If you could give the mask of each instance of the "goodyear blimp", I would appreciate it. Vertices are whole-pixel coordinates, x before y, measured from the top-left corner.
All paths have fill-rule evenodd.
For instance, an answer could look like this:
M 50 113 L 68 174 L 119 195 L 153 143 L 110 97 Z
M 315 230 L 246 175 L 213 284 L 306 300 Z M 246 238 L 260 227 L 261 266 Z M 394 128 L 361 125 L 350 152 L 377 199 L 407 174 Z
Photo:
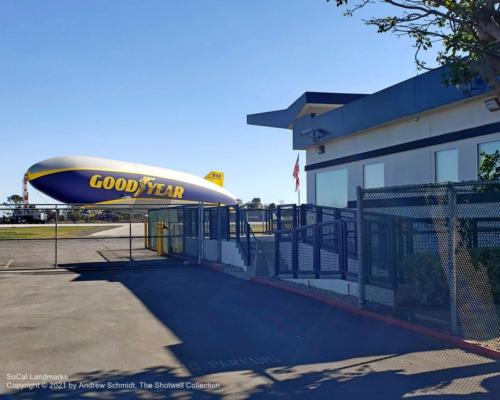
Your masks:
M 30 167 L 26 174 L 27 179 L 33 187 L 60 202 L 82 204 L 116 204 L 157 203 L 161 204 L 206 203 L 220 203 L 228 205 L 232 205 L 236 203 L 235 197 L 223 187 L 224 176 L 222 172 L 212 171 L 204 178 L 199 177 L 186 173 L 169 169 L 126 162 L 93 157 L 73 156 L 52 158 L 37 163 Z

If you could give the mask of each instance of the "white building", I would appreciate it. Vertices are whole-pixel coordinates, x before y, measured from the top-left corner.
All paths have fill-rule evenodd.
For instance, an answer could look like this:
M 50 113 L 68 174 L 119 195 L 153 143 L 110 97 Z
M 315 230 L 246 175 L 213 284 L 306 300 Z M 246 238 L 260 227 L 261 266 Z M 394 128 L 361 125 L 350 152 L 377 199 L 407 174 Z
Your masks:
M 293 148 L 306 151 L 307 203 L 339 207 L 354 206 L 357 186 L 374 187 L 454 181 L 477 180 L 482 151 L 490 154 L 500 150 L 500 113 L 498 103 L 494 100 L 486 84 L 479 79 L 464 88 L 448 87 L 442 83 L 442 70 L 438 69 L 407 80 L 370 95 L 356 94 L 306 92 L 287 109 L 251 115 L 247 117 L 248 124 L 290 129 L 293 133 Z

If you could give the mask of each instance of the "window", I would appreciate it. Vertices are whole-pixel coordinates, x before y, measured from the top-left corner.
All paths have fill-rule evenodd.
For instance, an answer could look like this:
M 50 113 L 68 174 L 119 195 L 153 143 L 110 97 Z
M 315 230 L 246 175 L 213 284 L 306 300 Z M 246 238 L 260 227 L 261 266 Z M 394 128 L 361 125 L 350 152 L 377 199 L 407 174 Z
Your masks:
M 385 186 L 384 171 L 384 163 L 377 163 L 375 164 L 371 164 L 363 166 L 363 176 L 364 188 L 376 188 Z
M 490 142 L 484 143 L 479 144 L 478 148 L 479 170 L 479 177 L 485 179 L 492 176 L 492 171 L 484 171 L 483 162 L 486 156 L 494 155 L 497 151 L 500 152 L 500 141 L 494 141 Z
M 456 182 L 459 180 L 458 173 L 458 149 L 451 149 L 449 150 L 437 151 L 435 154 L 435 179 L 436 183 L 449 182 Z
M 339 170 L 322 172 L 316 174 L 316 204 L 322 206 L 340 207 L 339 208 L 347 207 L 348 196 L 348 192 L 347 169 L 341 169 Z

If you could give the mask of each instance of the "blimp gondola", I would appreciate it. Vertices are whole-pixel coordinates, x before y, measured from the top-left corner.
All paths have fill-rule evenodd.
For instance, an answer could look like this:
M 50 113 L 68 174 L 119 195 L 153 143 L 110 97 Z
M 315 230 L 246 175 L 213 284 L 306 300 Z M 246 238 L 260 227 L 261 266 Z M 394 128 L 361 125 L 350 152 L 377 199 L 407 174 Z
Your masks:
M 223 188 L 224 174 L 219 171 L 211 171 L 203 178 L 186 173 L 169 169 L 121 161 L 93 157 L 73 156 L 71 157 L 57 157 L 38 162 L 29 168 L 26 174 L 26 178 L 34 188 L 60 202 L 74 204 L 185 204 L 200 203 L 234 205 L 237 201 L 230 192 Z

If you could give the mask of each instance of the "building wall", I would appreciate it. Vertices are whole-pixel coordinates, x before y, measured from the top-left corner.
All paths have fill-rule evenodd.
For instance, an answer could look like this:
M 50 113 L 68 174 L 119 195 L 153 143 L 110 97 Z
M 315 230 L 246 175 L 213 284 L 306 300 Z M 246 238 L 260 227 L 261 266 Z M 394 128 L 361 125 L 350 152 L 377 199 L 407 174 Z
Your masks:
M 212 261 L 217 261 L 218 259 L 218 244 L 217 240 L 210 240 L 206 239 L 203 241 L 204 251 L 203 255 L 205 260 Z
M 316 147 L 308 148 L 306 154 L 307 165 L 417 140 L 475 127 L 500 121 L 500 111 L 491 112 L 486 109 L 483 102 L 486 97 L 482 96 L 399 121 L 328 142 L 325 146 L 325 154 L 318 154 Z M 315 170 L 307 172 L 307 201 L 315 204 L 315 175 L 320 172 L 348 168 L 348 201 L 356 200 L 356 186 L 363 186 L 363 165 L 381 162 L 385 163 L 385 186 L 426 183 L 434 182 L 435 173 L 434 158 L 435 151 L 457 148 L 459 153 L 459 180 L 464 181 L 477 179 L 478 169 L 477 144 L 500 139 L 500 132 L 493 134 L 477 137 L 425 148 L 412 150 Z
M 238 244 L 234 241 L 221 241 L 221 249 L 222 253 L 221 258 L 222 263 L 232 265 L 240 268 L 246 271 L 247 267 L 241 253 L 238 249 Z
M 232 265 L 240 268 L 244 270 L 247 270 L 244 259 L 238 249 L 238 244 L 234 241 L 229 241 L 221 240 L 221 262 L 224 264 Z M 216 240 L 205 239 L 203 243 L 204 245 L 204 259 L 210 261 L 218 261 L 218 241 Z

